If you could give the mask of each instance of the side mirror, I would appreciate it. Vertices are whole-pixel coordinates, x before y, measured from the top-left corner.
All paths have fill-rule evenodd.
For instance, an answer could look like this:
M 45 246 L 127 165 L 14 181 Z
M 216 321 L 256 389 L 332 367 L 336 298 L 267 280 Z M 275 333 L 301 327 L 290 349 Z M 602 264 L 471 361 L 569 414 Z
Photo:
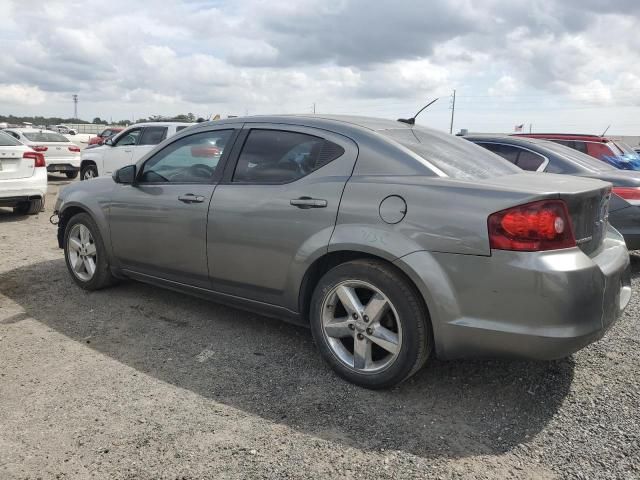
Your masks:
M 104 142 L 104 144 L 109 146 L 113 146 L 113 142 L 112 138 L 107 138 Z
M 135 183 L 136 173 L 136 165 L 129 165 L 119 169 L 114 172 L 113 177 L 114 181 L 120 184 L 131 185 Z

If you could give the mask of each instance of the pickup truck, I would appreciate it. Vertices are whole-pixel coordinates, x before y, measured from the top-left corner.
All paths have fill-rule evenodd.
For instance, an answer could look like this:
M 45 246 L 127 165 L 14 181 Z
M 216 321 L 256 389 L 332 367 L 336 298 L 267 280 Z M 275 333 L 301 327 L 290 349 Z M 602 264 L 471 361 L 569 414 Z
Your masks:
M 99 176 L 110 175 L 119 168 L 135 163 L 143 156 L 164 140 L 174 135 L 178 132 L 194 124 L 191 123 L 172 122 L 152 122 L 135 124 L 105 141 L 103 145 L 91 148 L 84 149 L 81 154 L 80 176 L 83 181 Z

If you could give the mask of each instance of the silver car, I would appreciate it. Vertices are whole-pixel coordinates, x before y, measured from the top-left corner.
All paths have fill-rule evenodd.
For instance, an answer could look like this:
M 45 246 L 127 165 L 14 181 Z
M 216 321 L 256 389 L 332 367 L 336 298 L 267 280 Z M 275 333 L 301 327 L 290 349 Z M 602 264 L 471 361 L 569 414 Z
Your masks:
M 309 326 L 322 356 L 341 377 L 368 388 L 385 388 L 407 379 L 422 367 L 432 355 L 442 359 L 476 356 L 505 356 L 540 359 L 562 358 L 600 338 L 625 308 L 631 295 L 628 253 L 623 239 L 607 222 L 611 185 L 594 179 L 526 173 L 484 149 L 457 137 L 404 123 L 360 117 L 273 116 L 241 118 L 198 124 L 161 143 L 137 162 L 106 177 L 70 185 L 61 192 L 56 205 L 59 244 L 74 282 L 90 291 L 130 278 L 204 297 Z

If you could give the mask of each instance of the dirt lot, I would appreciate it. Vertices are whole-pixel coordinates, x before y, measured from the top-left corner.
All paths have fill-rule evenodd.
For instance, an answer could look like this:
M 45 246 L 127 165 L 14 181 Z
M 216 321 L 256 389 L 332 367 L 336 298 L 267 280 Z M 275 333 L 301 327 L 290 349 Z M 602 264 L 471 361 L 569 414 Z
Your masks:
M 401 387 L 385 392 L 370 392 L 342 382 L 326 368 L 305 329 L 137 283 L 128 283 L 96 293 L 82 292 L 70 280 L 49 219 L 58 188 L 68 182 L 52 176 L 46 214 L 25 218 L 0 208 L 0 478 L 520 478 L 640 478 L 640 338 L 638 293 L 622 319 L 605 339 L 570 358 L 552 363 L 493 361 L 435 362 Z M 640 257 L 633 257 L 634 289 L 638 289 Z

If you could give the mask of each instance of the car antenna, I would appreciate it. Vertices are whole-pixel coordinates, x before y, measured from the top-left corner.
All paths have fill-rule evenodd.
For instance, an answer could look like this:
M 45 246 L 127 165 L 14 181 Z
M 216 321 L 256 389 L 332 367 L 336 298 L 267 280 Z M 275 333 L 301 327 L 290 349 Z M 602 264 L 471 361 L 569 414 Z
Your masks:
M 399 118 L 397 121 L 411 125 L 414 125 L 416 117 L 423 111 L 438 100 L 440 98 L 438 97 L 433 100 L 426 105 L 422 108 L 412 117 L 408 119 Z
M 608 126 L 605 130 L 601 135 L 601 137 L 605 137 L 604 136 L 609 129 L 611 125 L 608 125 Z

